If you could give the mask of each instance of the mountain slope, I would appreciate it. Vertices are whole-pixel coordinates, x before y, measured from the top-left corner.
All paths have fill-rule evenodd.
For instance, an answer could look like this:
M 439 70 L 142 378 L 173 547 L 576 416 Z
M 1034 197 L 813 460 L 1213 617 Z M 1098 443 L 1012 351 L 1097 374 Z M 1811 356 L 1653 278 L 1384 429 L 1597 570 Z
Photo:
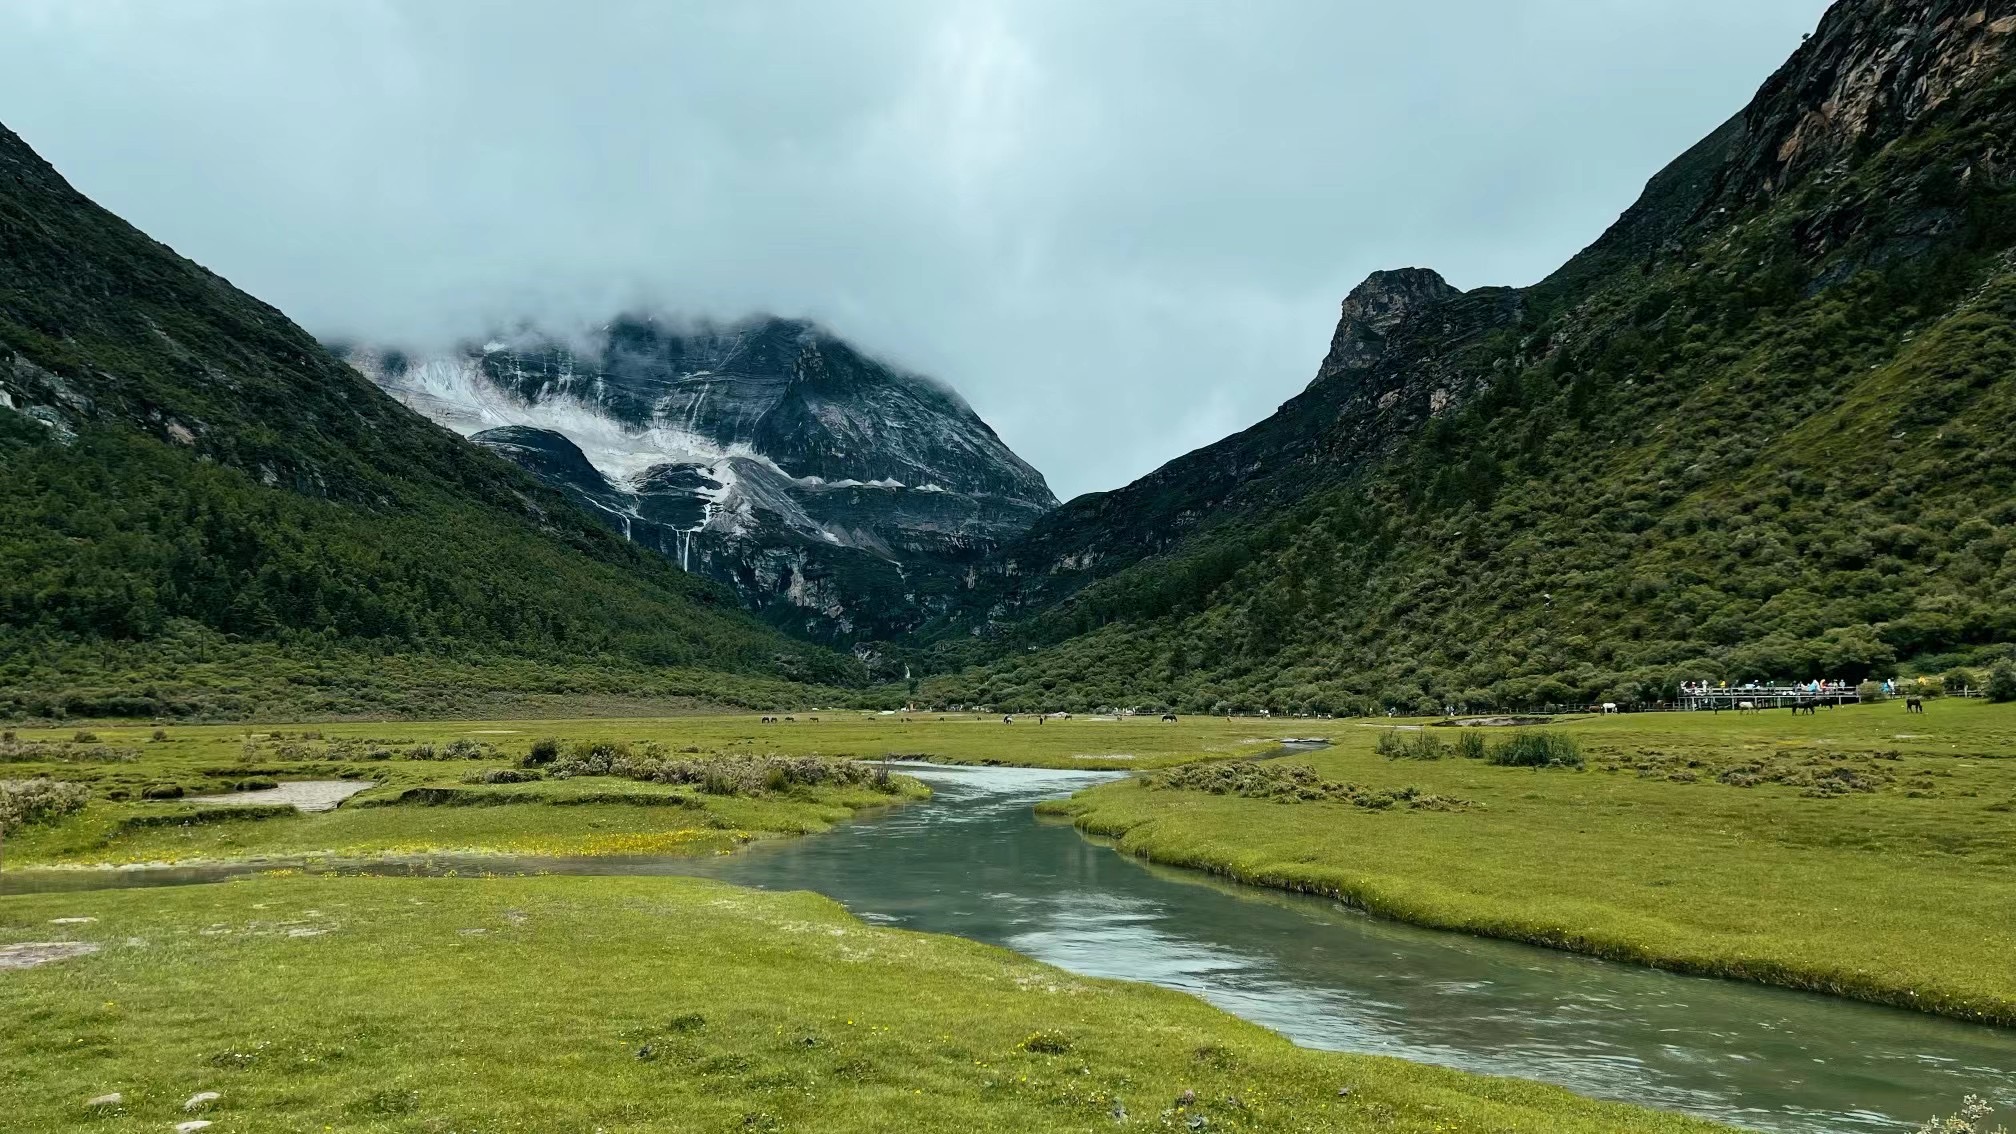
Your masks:
M 2016 165 L 2016 2 L 1844 0 L 1743 113 L 1677 160 L 1600 241 L 1537 287 L 1454 293 L 1426 272 L 1375 277 L 1347 303 L 1337 345 L 1310 390 L 1254 430 L 1179 460 L 1121 492 L 1065 505 L 1012 548 L 985 601 L 948 628 L 983 630 L 982 645 L 940 646 L 941 663 L 990 652 L 1010 659 L 935 684 L 947 699 L 1007 702 L 1238 704 L 1314 709 L 1519 705 L 1597 697 L 1655 698 L 1683 679 L 1842 676 L 1985 660 L 2015 642 L 2016 334 Z
M 262 641 L 306 652 L 342 650 L 543 658 L 559 666 L 601 655 L 620 665 L 732 671 L 757 677 L 850 679 L 852 663 L 782 639 L 733 610 L 729 596 L 628 545 L 517 469 L 422 420 L 370 385 L 279 313 L 151 240 L 81 196 L 14 134 L 0 128 L 0 483 L 0 699 L 20 711 L 61 710 L 127 684 L 121 670 L 146 659 L 150 642 L 210 642 L 223 651 Z M 136 711 L 163 712 L 172 697 L 143 689 L 116 695 Z
M 500 453 L 573 496 L 626 537 L 733 588 L 747 606 L 803 635 L 847 644 L 893 637 L 948 609 L 972 567 L 1057 503 L 1039 474 L 1013 454 L 961 399 L 934 382 L 878 362 L 809 322 L 761 317 L 730 325 L 677 325 L 634 314 L 620 318 L 580 343 L 528 331 L 426 359 L 384 348 L 343 348 L 352 365 L 408 406 Z

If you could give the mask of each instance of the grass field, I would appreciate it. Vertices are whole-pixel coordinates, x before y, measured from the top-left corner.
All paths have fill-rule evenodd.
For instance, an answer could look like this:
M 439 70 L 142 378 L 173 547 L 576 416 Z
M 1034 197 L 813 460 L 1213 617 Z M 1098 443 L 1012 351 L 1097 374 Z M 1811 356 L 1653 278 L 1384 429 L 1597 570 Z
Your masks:
M 594 878 L 426 879 L 281 877 L 167 890 L 0 897 L 0 943 L 71 940 L 98 945 L 98 953 L 0 974 L 0 1111 L 11 1130 L 160 1131 L 188 1118 L 183 1101 L 214 1090 L 211 1132 L 666 1131 L 1101 1131 L 1114 1129 L 1116 1101 L 1138 1129 L 1276 1131 L 1704 1132 L 1716 1128 L 1680 1117 L 1584 1100 L 1555 1088 L 1380 1059 L 1308 1051 L 1175 992 L 1077 977 L 981 944 L 867 926 L 815 895 L 758 893 L 695 880 Z M 123 1100 L 94 1114 L 85 1100 L 115 1092 Z
M 516 766 L 538 738 L 559 737 L 563 752 L 598 743 L 697 761 L 768 756 L 909 756 L 948 762 L 1149 769 L 1278 753 L 1282 735 L 1331 735 L 1337 747 L 1268 765 L 1306 767 L 1354 789 L 1300 804 L 1120 782 L 1058 805 L 1088 831 L 1116 838 L 1127 852 L 1271 886 L 1327 892 L 1404 921 L 1541 943 L 1612 958 L 1842 994 L 1975 1019 L 2016 1023 L 2016 870 L 2016 707 L 1942 699 L 1923 717 L 1888 704 L 1811 715 L 1649 715 L 1586 719 L 1557 726 L 1582 745 L 1586 769 L 1512 769 L 1459 758 L 1387 760 L 1373 750 L 1386 725 L 1359 721 L 1053 720 L 814 713 L 768 724 L 755 717 L 351 724 L 256 732 L 234 725 L 92 730 L 21 730 L 0 747 L 0 777 L 52 776 L 87 784 L 93 800 L 76 816 L 11 832 L 6 859 L 13 866 L 460 852 L 554 855 L 713 853 L 765 836 L 818 832 L 865 807 L 898 804 L 925 791 L 900 777 L 885 787 L 818 785 L 728 793 L 595 774 L 517 784 L 468 783 Z M 235 812 L 187 801 L 197 793 L 299 779 L 350 779 L 374 785 L 332 813 Z M 1412 792 L 1436 806 L 1383 806 Z M 1397 735 L 1454 737 L 1458 730 L 1431 728 Z M 185 798 L 148 801 L 166 787 Z
M 946 715 L 889 716 L 826 712 L 768 723 L 749 715 L 643 719 L 383 723 L 249 729 L 243 726 L 110 727 L 12 730 L 0 745 L 0 779 L 53 778 L 87 785 L 92 801 L 75 816 L 9 833 L 7 863 L 96 865 L 329 855 L 341 857 L 446 852 L 552 855 L 710 853 L 765 836 L 815 833 L 861 810 L 924 796 L 925 788 L 901 776 L 887 789 L 822 785 L 732 794 L 597 775 L 519 784 L 469 783 L 489 772 L 518 767 L 538 739 L 557 738 L 563 752 L 593 744 L 694 762 L 751 757 L 905 757 L 951 763 L 1011 763 L 1064 768 L 1153 768 L 1202 759 L 1276 753 L 1279 730 L 1259 722 L 1206 719 L 1173 726 L 1145 720 L 1022 720 Z M 302 780 L 346 780 L 372 785 L 331 813 L 303 815 L 280 808 L 254 810 L 193 803 L 194 797 Z
M 1453 809 L 1369 809 L 1346 802 L 1286 802 L 1146 786 L 1138 779 L 1098 787 L 1047 809 L 1072 815 L 1082 829 L 1114 838 L 1125 852 L 1275 887 L 1323 892 L 1407 922 L 1533 942 L 1629 961 L 1833 993 L 1973 1019 L 2016 1025 L 2016 1021 L 2016 706 L 1939 699 L 1923 717 L 1888 704 L 1817 713 L 1633 715 L 1581 720 L 1557 727 L 1580 743 L 1585 769 L 1499 767 L 1468 758 L 1388 759 L 1373 751 L 1383 728 L 1329 721 L 1336 748 L 1280 762 L 1313 767 L 1321 778 L 1380 791 L 1408 787 L 1471 804 Z M 1416 734 L 1453 740 L 1458 729 L 1430 728 Z
M 929 789 L 908 777 L 890 776 L 885 783 L 786 784 L 729 790 L 702 785 L 642 782 L 622 776 L 584 775 L 522 783 L 482 783 L 486 773 L 517 769 L 518 759 L 499 752 L 460 759 L 416 759 L 401 755 L 361 762 L 316 756 L 289 760 L 269 752 L 212 763 L 188 752 L 154 757 L 153 745 L 132 762 L 64 767 L 38 763 L 31 771 L 91 784 L 92 800 L 72 816 L 19 828 L 7 841 L 7 864 L 96 866 L 312 857 L 356 858 L 444 853 L 562 856 L 698 854 L 724 852 L 758 838 L 817 833 L 862 811 L 928 797 Z M 303 781 L 340 780 L 366 787 L 334 810 L 306 814 L 287 806 L 248 806 L 200 801 L 196 795 Z M 147 799 L 166 785 L 185 793 L 182 799 Z M 16 777 L 31 769 L 18 765 L 5 769 Z

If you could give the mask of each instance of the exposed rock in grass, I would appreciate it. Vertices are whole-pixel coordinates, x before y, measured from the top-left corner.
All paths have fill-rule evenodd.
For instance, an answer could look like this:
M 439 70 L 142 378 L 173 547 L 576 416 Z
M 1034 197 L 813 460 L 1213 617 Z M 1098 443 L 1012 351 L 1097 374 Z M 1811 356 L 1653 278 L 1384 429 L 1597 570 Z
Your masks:
M 87 942 L 30 942 L 0 946 L 0 970 L 24 969 L 66 959 L 89 955 L 99 951 L 99 945 Z

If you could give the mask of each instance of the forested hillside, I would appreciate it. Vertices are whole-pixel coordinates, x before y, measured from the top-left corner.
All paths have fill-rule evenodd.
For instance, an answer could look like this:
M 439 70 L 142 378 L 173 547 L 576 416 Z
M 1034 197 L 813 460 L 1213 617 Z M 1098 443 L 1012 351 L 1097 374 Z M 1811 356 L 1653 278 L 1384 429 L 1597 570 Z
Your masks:
M 735 609 L 731 595 L 629 545 L 518 469 L 400 407 L 277 312 L 143 235 L 78 194 L 16 136 L 0 127 L 0 717 L 68 712 L 138 714 L 401 707 L 385 675 L 444 664 L 465 676 L 495 661 L 496 688 L 566 689 L 580 672 L 627 673 L 654 692 L 771 699 L 786 682 L 857 680 L 856 663 L 769 631 Z M 344 674 L 381 689 L 380 703 L 361 707 L 343 699 Z M 315 659 L 313 680 L 287 675 L 279 657 Z
M 1006 705 L 1160 704 L 1338 711 L 1656 698 L 1682 680 L 1833 677 L 1991 662 L 2016 640 L 2016 164 L 2016 2 L 1844 0 L 1743 114 L 1680 159 L 1598 243 L 1537 287 L 1458 293 L 1427 272 L 1377 277 L 1354 297 L 1317 382 L 1273 419 L 1115 493 L 1073 502 L 1040 524 L 938 648 L 939 664 L 998 658 L 927 684 L 935 698 Z

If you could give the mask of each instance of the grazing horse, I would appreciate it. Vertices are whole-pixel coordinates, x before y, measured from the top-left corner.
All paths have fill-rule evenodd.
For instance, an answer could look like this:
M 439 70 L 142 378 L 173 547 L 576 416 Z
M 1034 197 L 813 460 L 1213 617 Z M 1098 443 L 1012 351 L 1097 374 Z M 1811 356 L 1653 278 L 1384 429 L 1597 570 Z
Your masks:
M 1817 715 L 1817 703 L 1810 700 L 1802 700 L 1794 703 L 1791 707 L 1791 711 L 1796 715 L 1803 713 L 1807 715 Z
M 1166 713 L 1161 717 L 1161 721 L 1167 723 L 1178 723 L 1178 717 L 1173 713 Z
M 1757 703 L 1753 701 L 1743 701 L 1736 704 L 1736 709 L 1740 713 L 1757 711 Z
M 773 716 L 763 716 L 761 719 L 761 723 L 777 723 L 777 718 Z
M 1605 715 L 1619 713 L 1620 709 L 1618 704 L 1614 702 L 1604 702 L 1602 705 L 1602 711 Z
M 1924 698 L 1917 696 L 1913 696 L 1906 699 L 1907 713 L 1923 714 L 1925 710 L 1924 707 Z

